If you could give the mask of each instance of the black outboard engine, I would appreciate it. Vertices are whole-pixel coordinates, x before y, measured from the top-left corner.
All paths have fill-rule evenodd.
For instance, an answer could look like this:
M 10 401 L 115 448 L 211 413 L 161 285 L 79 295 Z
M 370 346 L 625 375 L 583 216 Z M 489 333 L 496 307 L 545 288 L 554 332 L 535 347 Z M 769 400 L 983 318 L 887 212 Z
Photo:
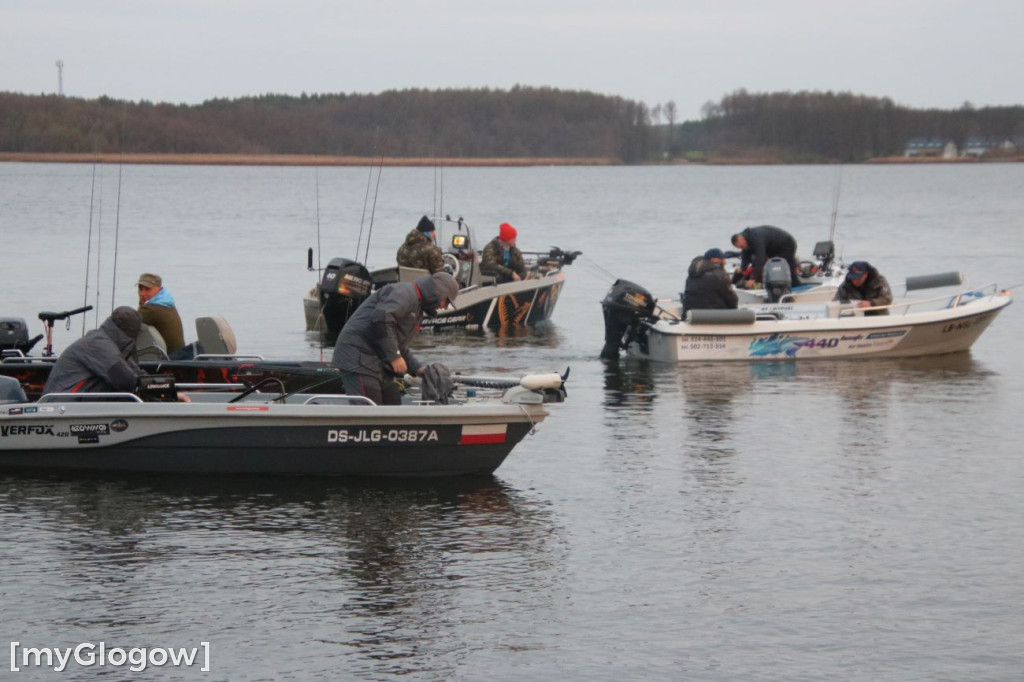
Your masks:
M 26 355 L 36 343 L 44 337 L 40 334 L 29 340 L 27 323 L 23 318 L 6 317 L 0 319 L 0 351 L 7 350 L 17 351 Z
M 786 259 L 776 257 L 768 260 L 764 267 L 762 281 L 770 303 L 778 303 L 783 295 L 791 293 L 792 281 L 792 273 L 790 264 Z
M 583 253 L 580 251 L 564 251 L 558 247 L 552 247 L 546 259 L 559 265 L 571 265 L 577 257 Z
M 601 353 L 601 358 L 609 359 L 618 357 L 620 348 L 626 348 L 634 341 L 638 340 L 642 343 L 646 341 L 646 337 L 641 326 L 642 321 L 653 316 L 655 305 L 655 299 L 646 289 L 632 282 L 620 279 L 616 280 L 602 302 L 605 324 L 605 343 Z
M 330 261 L 324 271 L 319 288 L 319 298 L 321 311 L 327 327 L 326 335 L 329 341 L 335 340 L 350 316 L 371 293 L 372 281 L 369 271 L 360 263 L 344 258 L 335 258 Z

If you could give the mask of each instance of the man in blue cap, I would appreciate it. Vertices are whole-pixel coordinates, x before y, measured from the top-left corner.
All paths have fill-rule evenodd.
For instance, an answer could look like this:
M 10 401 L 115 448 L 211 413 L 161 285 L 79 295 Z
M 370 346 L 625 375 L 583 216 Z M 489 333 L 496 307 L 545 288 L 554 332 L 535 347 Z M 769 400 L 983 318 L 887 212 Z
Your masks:
M 879 273 L 877 269 L 865 261 L 855 261 L 848 268 L 846 277 L 843 283 L 837 290 L 834 300 L 846 303 L 855 302 L 859 308 L 871 308 L 891 305 L 893 301 L 893 296 L 889 285 L 885 277 Z M 864 315 L 885 315 L 889 314 L 888 308 L 865 310 Z
M 683 308 L 682 313 L 684 317 L 690 309 L 736 309 L 738 305 L 738 297 L 731 284 L 731 279 L 724 269 L 726 261 L 724 252 L 717 248 L 711 248 L 702 255 L 694 258 L 690 264 L 682 300 Z

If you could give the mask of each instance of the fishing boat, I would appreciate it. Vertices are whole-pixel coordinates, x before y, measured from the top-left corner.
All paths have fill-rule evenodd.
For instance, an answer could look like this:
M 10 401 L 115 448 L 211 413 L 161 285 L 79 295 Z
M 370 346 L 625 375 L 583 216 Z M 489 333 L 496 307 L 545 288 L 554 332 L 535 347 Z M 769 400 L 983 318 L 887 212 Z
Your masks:
M 784 297 L 793 298 L 808 294 L 820 295 L 826 291 L 830 297 L 842 283 L 846 274 L 846 269 L 841 260 L 837 260 L 834 242 L 830 239 L 816 243 L 812 252 L 812 258 L 808 260 L 799 260 L 797 274 L 800 283 L 793 286 L 790 278 L 777 279 L 767 285 L 755 289 L 735 288 L 740 304 L 758 304 L 766 302 L 778 302 Z M 741 259 L 741 251 L 725 251 L 725 256 L 729 259 Z
M 770 361 L 817 359 L 914 357 L 967 351 L 1003 309 L 1012 303 L 1012 292 L 1000 289 L 994 284 L 931 298 L 900 297 L 892 305 L 863 308 L 834 301 L 789 300 L 777 303 L 753 303 L 734 310 L 689 310 L 684 319 L 680 301 L 655 300 L 647 290 L 630 281 L 618 280 L 602 303 L 605 317 L 605 344 L 602 357 L 616 357 L 622 348 L 629 355 L 666 363 L 725 361 Z M 948 281 L 941 275 L 922 278 L 927 281 Z
M 481 255 L 472 229 L 460 216 L 456 221 L 447 216 L 442 222 L 440 233 L 451 232 L 448 249 L 442 254 L 446 269 L 459 282 L 460 292 L 448 307 L 423 320 L 423 328 L 489 330 L 496 331 L 535 326 L 551 318 L 566 278 L 564 267 L 571 264 L 581 252 L 563 250 L 555 246 L 545 252 L 522 252 L 529 272 L 525 280 L 502 283 L 480 272 Z M 320 279 L 303 300 L 306 331 L 322 334 L 326 343 L 333 343 L 351 314 L 375 290 L 391 283 L 412 281 L 428 272 L 422 269 L 394 266 L 369 271 L 361 262 L 336 257 L 329 262 Z M 307 268 L 313 270 L 313 251 L 308 251 Z
M 199 343 L 204 352 L 186 360 L 172 360 L 168 357 L 166 345 L 156 329 L 144 324 L 136 341 L 139 366 L 151 375 L 169 375 L 180 384 L 200 384 L 231 389 L 243 389 L 267 380 L 274 380 L 288 392 L 314 385 L 319 393 L 343 393 L 337 369 L 326 363 L 313 361 L 265 360 L 261 355 L 238 353 L 234 334 L 226 320 L 220 317 L 198 317 L 195 322 Z M 38 314 L 46 333 L 30 338 L 25 318 L 8 317 L 0 318 L 0 375 L 15 378 L 31 401 L 39 398 L 57 358 L 53 350 L 52 339 L 54 322 L 91 310 L 92 306 L 59 312 L 44 311 Z M 45 337 L 45 343 L 41 355 L 32 355 L 31 350 Z
M 136 393 L 50 394 L 29 403 L 13 378 L 0 377 L 0 469 L 77 470 L 195 474 L 428 477 L 491 474 L 548 413 L 545 404 L 564 400 L 565 374 L 529 375 L 511 380 L 498 378 L 459 378 L 460 386 L 481 385 L 479 389 L 464 388 L 445 405 L 408 397 L 408 405 L 380 406 L 359 395 L 246 391 L 242 392 L 185 391 L 166 376 L 148 383 L 146 401 Z M 172 400 L 180 392 L 188 396 L 189 403 Z

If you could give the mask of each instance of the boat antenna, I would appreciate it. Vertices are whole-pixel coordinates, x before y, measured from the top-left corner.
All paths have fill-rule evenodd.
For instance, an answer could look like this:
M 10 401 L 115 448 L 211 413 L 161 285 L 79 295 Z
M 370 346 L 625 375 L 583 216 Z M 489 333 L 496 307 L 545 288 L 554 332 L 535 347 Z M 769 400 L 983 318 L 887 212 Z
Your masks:
M 115 228 L 114 261 L 111 280 L 112 284 L 111 297 L 111 313 L 113 313 L 116 293 L 116 281 L 119 235 L 119 220 L 122 182 L 123 169 L 124 147 L 127 113 L 127 100 L 124 105 L 123 112 L 120 145 L 120 155 L 118 171 L 118 182 L 115 215 Z
M 842 176 L 842 166 L 840 165 L 836 171 L 833 188 L 833 194 L 832 209 L 829 239 L 834 243 L 835 237 L 837 218 Z
M 94 162 L 92 169 L 88 236 L 87 243 L 87 254 L 83 300 L 83 306 L 88 305 L 88 292 L 91 258 L 92 236 L 95 195 L 96 179 L 96 165 Z M 83 314 L 82 323 L 82 336 L 86 331 L 86 320 L 87 316 Z

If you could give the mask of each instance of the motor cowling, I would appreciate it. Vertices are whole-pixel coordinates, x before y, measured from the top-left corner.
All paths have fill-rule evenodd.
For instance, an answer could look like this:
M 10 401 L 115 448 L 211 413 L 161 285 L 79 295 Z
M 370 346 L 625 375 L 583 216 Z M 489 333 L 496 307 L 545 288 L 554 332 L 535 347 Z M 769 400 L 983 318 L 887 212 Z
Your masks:
M 348 319 L 358 307 L 372 293 L 372 280 L 368 269 L 358 262 L 343 258 L 335 258 L 330 261 L 325 269 L 319 285 L 319 299 L 321 311 L 327 327 L 327 336 L 331 339 L 335 339 Z
M 39 335 L 30 340 L 28 334 L 28 327 L 24 318 L 5 317 L 0 319 L 0 351 L 5 350 L 17 351 L 26 354 L 43 336 Z
M 603 300 L 602 305 L 605 323 L 605 342 L 601 354 L 601 358 L 617 358 L 620 349 L 625 348 L 642 334 L 641 322 L 654 316 L 655 300 L 648 290 L 633 282 L 621 279 L 615 281 Z
M 789 262 L 785 259 L 776 257 L 768 260 L 764 267 L 762 279 L 763 285 L 768 297 L 769 302 L 776 303 L 785 295 L 791 292 L 792 284 L 792 274 Z

